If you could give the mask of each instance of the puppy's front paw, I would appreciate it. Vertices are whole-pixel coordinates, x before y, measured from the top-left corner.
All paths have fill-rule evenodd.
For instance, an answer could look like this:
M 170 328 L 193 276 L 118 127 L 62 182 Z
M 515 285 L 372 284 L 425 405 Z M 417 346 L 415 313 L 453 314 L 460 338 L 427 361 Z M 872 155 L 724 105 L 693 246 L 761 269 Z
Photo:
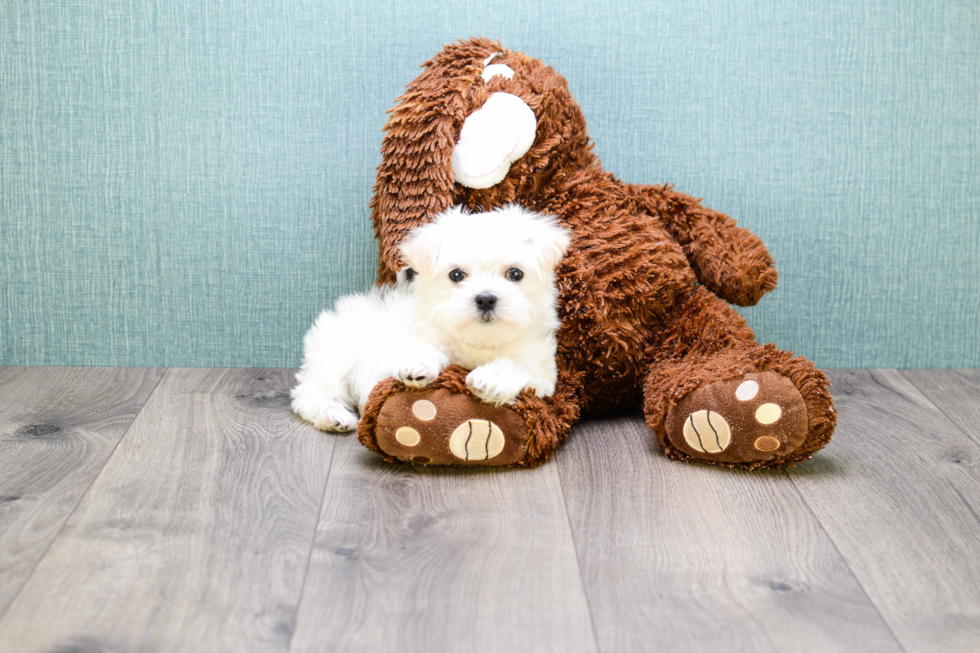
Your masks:
M 293 409 L 299 416 L 313 424 L 317 429 L 332 432 L 347 432 L 357 430 L 358 416 L 341 403 L 330 399 L 317 399 L 310 397 L 298 397 L 293 399 Z
M 355 431 L 357 428 L 358 416 L 339 403 L 334 403 L 331 405 L 322 407 L 316 419 L 313 423 L 318 429 L 326 431 L 345 432 Z
M 495 361 L 485 365 L 479 366 L 470 372 L 466 379 L 466 384 L 469 390 L 482 401 L 498 405 L 513 403 L 517 396 L 528 384 L 529 374 L 509 361 Z
M 406 354 L 404 361 L 398 368 L 395 377 L 407 386 L 419 388 L 425 387 L 434 381 L 449 362 L 447 357 L 433 347 L 424 346 Z

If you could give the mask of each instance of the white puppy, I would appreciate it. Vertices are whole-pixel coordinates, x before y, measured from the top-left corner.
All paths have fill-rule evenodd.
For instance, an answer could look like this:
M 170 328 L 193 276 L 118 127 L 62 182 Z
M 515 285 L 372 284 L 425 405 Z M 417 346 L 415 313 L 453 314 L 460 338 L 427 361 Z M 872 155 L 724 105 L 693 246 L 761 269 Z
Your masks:
M 292 390 L 293 411 L 324 431 L 353 431 L 371 390 L 379 381 L 392 376 L 412 387 L 425 387 L 450 363 L 472 370 L 466 378 L 468 388 L 481 400 L 499 405 L 512 402 L 525 387 L 542 397 L 554 393 L 557 374 L 555 333 L 558 325 L 554 271 L 569 245 L 569 234 L 550 218 L 512 205 L 487 213 L 469 214 L 457 206 L 411 232 L 399 249 L 407 266 L 399 273 L 397 286 L 342 298 L 332 311 L 323 311 L 304 338 L 304 362 L 296 377 L 299 384 Z

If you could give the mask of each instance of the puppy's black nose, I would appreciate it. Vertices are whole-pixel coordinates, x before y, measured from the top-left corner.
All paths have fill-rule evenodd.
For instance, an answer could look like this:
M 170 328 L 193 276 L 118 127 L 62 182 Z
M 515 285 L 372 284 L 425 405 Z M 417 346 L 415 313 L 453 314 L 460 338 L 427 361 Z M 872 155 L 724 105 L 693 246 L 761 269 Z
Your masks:
M 479 310 L 484 313 L 487 313 L 493 310 L 497 301 L 497 297 L 490 293 L 481 293 L 475 297 L 475 302 Z

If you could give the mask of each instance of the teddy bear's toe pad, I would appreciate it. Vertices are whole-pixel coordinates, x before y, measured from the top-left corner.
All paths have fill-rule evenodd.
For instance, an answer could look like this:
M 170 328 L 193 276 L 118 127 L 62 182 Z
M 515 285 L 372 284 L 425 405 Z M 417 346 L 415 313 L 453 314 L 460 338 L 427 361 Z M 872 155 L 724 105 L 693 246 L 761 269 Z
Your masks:
M 789 379 L 774 371 L 748 374 L 700 387 L 684 397 L 668 412 L 666 424 L 668 440 L 678 450 L 694 458 L 723 463 L 738 463 L 764 461 L 789 454 L 804 442 L 807 430 L 807 411 L 802 396 Z
M 444 389 L 408 391 L 394 394 L 387 399 L 378 414 L 376 433 L 378 447 L 385 453 L 402 461 L 430 465 L 489 465 L 498 466 L 514 464 L 523 459 L 526 452 L 527 428 L 523 419 L 510 407 L 486 404 L 469 395 L 453 393 Z

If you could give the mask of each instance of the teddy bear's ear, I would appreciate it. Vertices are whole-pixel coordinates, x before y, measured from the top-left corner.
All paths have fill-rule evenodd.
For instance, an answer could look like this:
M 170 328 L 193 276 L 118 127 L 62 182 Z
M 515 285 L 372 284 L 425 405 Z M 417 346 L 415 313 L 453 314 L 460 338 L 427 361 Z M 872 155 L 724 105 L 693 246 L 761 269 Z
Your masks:
M 451 158 L 457 135 L 465 116 L 464 92 L 474 84 L 481 72 L 483 58 L 502 49 L 499 43 L 478 38 L 446 46 L 436 57 L 424 64 L 425 70 L 407 87 L 387 121 L 382 146 L 382 162 L 378 168 L 371 208 L 375 235 L 379 242 L 379 283 L 393 283 L 401 260 L 399 245 L 408 233 L 451 205 L 454 180 Z

